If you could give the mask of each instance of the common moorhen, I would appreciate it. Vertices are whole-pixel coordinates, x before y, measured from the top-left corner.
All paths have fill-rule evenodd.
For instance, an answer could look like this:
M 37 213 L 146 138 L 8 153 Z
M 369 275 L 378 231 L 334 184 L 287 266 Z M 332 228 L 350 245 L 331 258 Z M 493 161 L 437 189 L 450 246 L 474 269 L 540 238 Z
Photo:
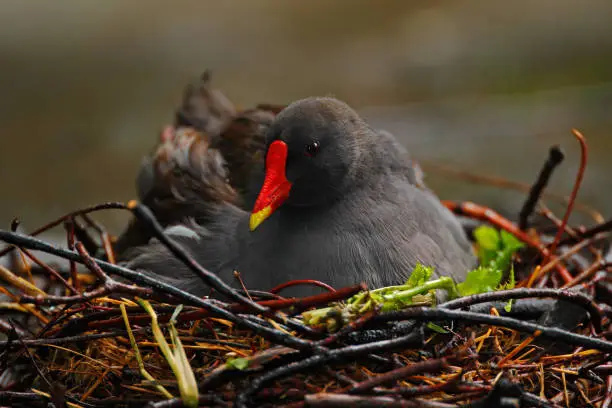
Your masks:
M 210 143 L 202 135 L 181 130 L 166 141 L 173 146 L 171 168 L 164 173 L 169 178 L 179 175 L 181 188 L 193 192 L 193 198 L 183 199 L 191 206 L 180 222 L 167 222 L 168 232 L 200 262 L 227 282 L 234 282 L 232 272 L 237 269 L 248 288 L 264 290 L 293 279 L 316 279 L 338 288 L 363 281 L 373 288 L 401 283 L 407 279 L 417 262 L 434 267 L 436 276 L 446 275 L 461 280 L 476 262 L 471 247 L 459 223 L 430 190 L 421 187 L 408 154 L 392 135 L 374 130 L 353 110 L 344 103 L 332 98 L 309 98 L 295 102 L 280 112 L 272 122 L 264 125 L 265 139 L 263 154 L 265 165 L 251 169 L 253 184 L 248 180 L 244 182 L 246 194 L 238 194 L 231 184 L 231 176 L 216 143 Z M 197 294 L 207 294 L 209 289 L 154 239 L 146 245 L 126 252 L 127 265 L 133 268 L 146 270 L 171 283 Z M 241 209 L 248 200 L 250 186 L 260 186 L 252 212 Z M 288 295 L 304 295 L 313 293 L 310 287 L 297 287 Z M 178 196 L 176 187 L 172 196 Z

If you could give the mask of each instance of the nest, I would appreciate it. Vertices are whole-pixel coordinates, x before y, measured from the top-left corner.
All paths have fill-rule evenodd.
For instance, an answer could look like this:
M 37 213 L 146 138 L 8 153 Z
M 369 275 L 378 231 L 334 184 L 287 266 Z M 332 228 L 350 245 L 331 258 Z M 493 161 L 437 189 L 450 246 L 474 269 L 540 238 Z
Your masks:
M 167 236 L 151 212 L 144 205 L 109 203 L 73 212 L 28 235 L 0 230 L 0 239 L 9 244 L 2 254 L 12 253 L 12 264 L 0 269 L 4 300 L 0 329 L 6 336 L 0 343 L 0 405 L 19 407 L 81 407 L 280 406 L 447 407 L 507 407 L 524 406 L 609 407 L 612 399 L 610 308 L 612 281 L 606 259 L 608 231 L 612 224 L 597 217 L 595 228 L 569 227 L 567 222 L 581 178 L 580 174 L 562 220 L 541 205 L 538 211 L 539 223 L 530 219 L 551 171 L 559 161 L 554 149 L 526 202 L 518 226 L 495 212 L 472 203 L 445 203 L 450 209 L 477 224 L 485 223 L 509 232 L 526 245 L 512 255 L 517 284 L 502 290 L 484 291 L 432 306 L 427 286 L 399 307 L 387 308 L 362 285 L 329 291 L 307 298 L 283 298 L 279 287 L 269 292 L 236 291 L 194 261 Z M 213 289 L 220 299 L 200 298 L 114 263 L 113 238 L 87 214 L 119 208 L 128 210 L 152 228 L 156 237 Z M 68 249 L 62 249 L 34 237 L 41 231 L 64 224 L 68 232 Z M 43 252 L 67 261 L 62 265 L 47 264 L 36 256 Z

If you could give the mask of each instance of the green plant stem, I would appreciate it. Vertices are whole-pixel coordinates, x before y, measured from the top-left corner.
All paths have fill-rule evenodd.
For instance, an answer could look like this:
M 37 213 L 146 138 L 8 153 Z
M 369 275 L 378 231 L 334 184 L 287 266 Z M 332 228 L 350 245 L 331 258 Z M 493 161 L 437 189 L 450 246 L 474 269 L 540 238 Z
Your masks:
M 149 302 L 143 299 L 137 298 L 136 300 L 151 317 L 151 325 L 153 334 L 158 345 L 175 376 L 178 384 L 181 397 L 185 406 L 189 408 L 195 408 L 198 404 L 198 391 L 193 372 L 187 360 L 187 366 L 185 366 L 183 360 L 180 356 L 182 351 L 184 355 L 184 350 L 180 342 L 175 344 L 176 354 L 172 351 L 166 340 L 158 323 L 157 315 Z M 187 371 L 191 371 L 191 376 L 187 375 Z M 193 381 L 189 381 L 192 376 Z
M 145 379 L 153 383 L 159 392 L 160 391 L 167 399 L 172 399 L 175 397 L 165 389 L 162 385 L 158 383 L 150 373 L 145 369 L 139 349 L 136 342 L 132 331 L 130 326 L 129 321 L 125 307 L 126 306 L 122 303 L 120 307 L 123 318 L 131 345 L 135 353 L 135 357 L 141 374 Z

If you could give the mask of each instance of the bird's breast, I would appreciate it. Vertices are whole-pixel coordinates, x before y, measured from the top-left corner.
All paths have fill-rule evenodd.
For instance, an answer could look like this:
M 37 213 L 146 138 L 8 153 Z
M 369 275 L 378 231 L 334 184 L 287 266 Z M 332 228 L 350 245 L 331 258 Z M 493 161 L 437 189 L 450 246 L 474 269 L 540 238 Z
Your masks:
M 400 274 L 399 284 L 406 277 L 400 271 L 410 274 L 411 259 L 397 250 L 387 248 L 389 227 L 372 228 L 367 213 L 348 218 L 346 211 L 342 217 L 336 217 L 332 214 L 315 217 L 302 217 L 298 219 L 284 218 L 282 213 L 270 218 L 271 223 L 254 234 L 254 238 L 239 261 L 239 269 L 248 286 L 265 290 L 292 280 L 318 280 L 338 288 L 364 282 L 372 287 L 394 284 Z M 291 295 L 306 295 L 320 292 L 320 290 L 304 290 L 292 291 Z

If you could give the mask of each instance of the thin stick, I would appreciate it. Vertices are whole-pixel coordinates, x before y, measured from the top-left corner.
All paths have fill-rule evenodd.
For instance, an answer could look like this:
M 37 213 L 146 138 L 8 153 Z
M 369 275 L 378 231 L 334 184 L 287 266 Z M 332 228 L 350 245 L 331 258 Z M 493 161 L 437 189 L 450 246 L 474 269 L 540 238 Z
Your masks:
M 534 289 L 520 288 L 518 289 L 503 290 L 472 295 L 463 297 L 443 303 L 438 307 L 449 309 L 457 309 L 466 307 L 475 304 L 499 300 L 520 299 L 536 297 L 538 298 L 545 297 L 551 297 L 565 300 L 577 304 L 586 309 L 591 317 L 593 325 L 596 331 L 601 333 L 602 329 L 602 312 L 595 302 L 587 296 L 579 292 L 566 290 L 552 289 Z
M 597 349 L 607 353 L 612 352 L 612 342 L 574 333 L 554 327 L 549 327 L 511 318 L 486 314 L 444 309 L 436 308 L 430 308 L 416 307 L 397 312 L 393 312 L 377 315 L 371 321 L 379 322 L 415 319 L 420 321 L 449 319 L 503 327 L 532 334 L 540 331 L 542 337 L 554 339 L 573 345 Z
M 113 209 L 128 209 L 124 203 L 116 202 L 109 202 L 105 203 L 99 204 L 89 207 L 71 212 L 55 220 L 50 222 L 30 233 L 31 236 L 35 236 L 56 226 L 69 219 L 81 214 L 85 214 L 102 210 Z M 10 246 L 0 250 L 0 257 L 1 257 L 12 251 L 15 248 Z
M 76 287 L 72 285 L 61 276 L 59 272 L 58 272 L 47 264 L 39 259 L 26 249 L 20 249 L 21 252 L 46 271 L 52 276 L 62 283 L 65 287 L 75 294 L 79 293 L 76 288 Z
M 75 236 L 74 217 L 70 217 L 65 223 L 65 227 L 67 231 L 67 237 L 68 247 L 70 250 L 74 250 Z M 76 263 L 74 261 L 70 261 L 70 276 L 75 289 L 75 295 L 81 292 L 80 282 L 78 280 Z
M 98 223 L 91 217 L 87 214 L 81 214 L 81 216 L 86 222 L 90 226 L 96 230 L 100 236 L 105 254 L 107 258 L 110 263 L 116 263 L 115 254 L 113 249 L 111 240 L 110 236 L 103 226 Z
M 588 156 L 588 148 L 584 136 L 577 130 L 573 128 L 572 132 L 580 144 L 581 150 L 580 166 L 576 176 L 576 178 L 572 192 L 568 201 L 567 208 L 563 218 L 562 223 L 558 230 L 553 242 L 549 249 L 549 255 L 546 255 L 541 265 L 545 264 L 549 261 L 550 255 L 554 254 L 572 212 L 576 199 L 579 190 L 583 179 L 586 168 Z
M 559 146 L 554 146 L 549 149 L 549 155 L 536 181 L 531 188 L 528 197 L 523 206 L 519 214 L 519 228 L 524 231 L 527 227 L 529 217 L 533 212 L 536 204 L 539 200 L 543 192 L 546 187 L 551 176 L 556 167 L 564 160 L 564 155 Z

